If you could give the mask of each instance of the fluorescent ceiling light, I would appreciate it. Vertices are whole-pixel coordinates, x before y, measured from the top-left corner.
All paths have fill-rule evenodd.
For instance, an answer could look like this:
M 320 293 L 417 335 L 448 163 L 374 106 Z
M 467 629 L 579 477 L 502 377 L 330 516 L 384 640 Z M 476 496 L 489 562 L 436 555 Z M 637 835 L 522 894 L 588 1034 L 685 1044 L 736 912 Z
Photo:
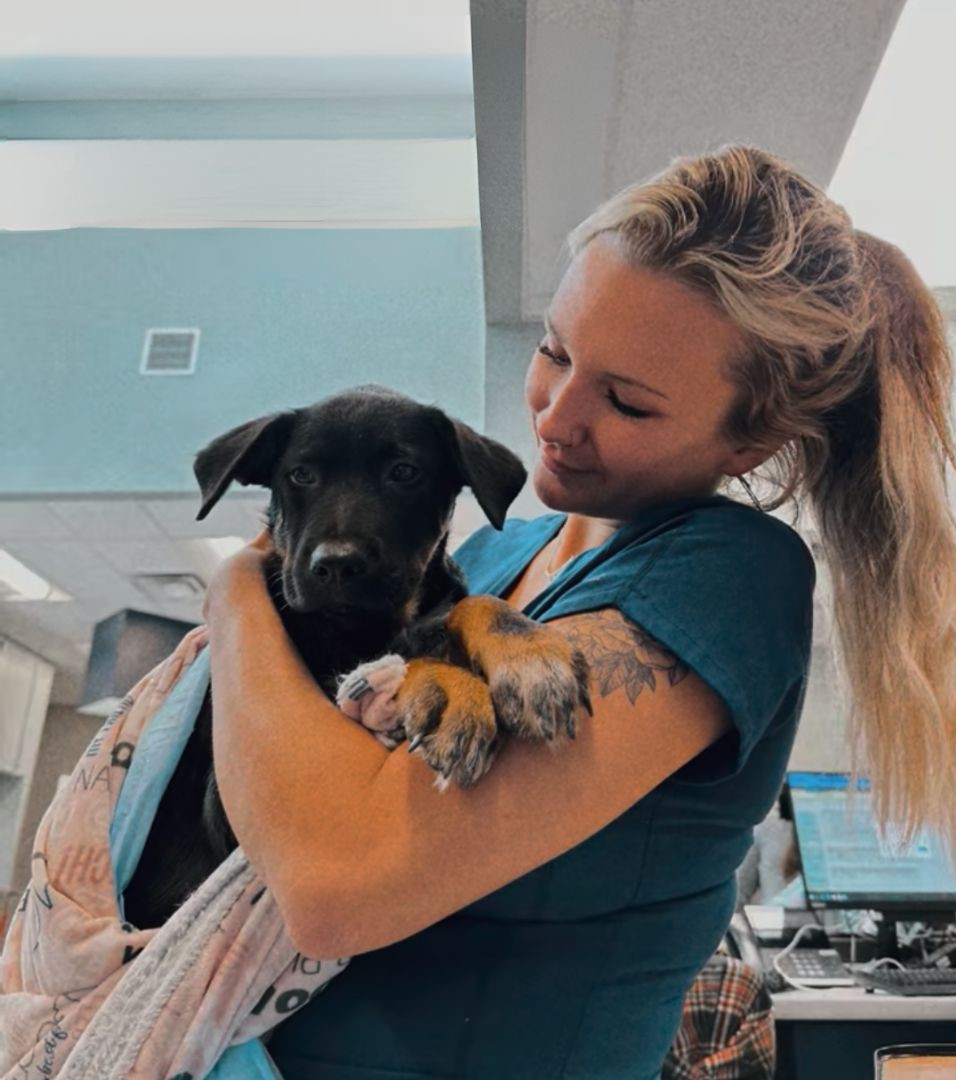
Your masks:
M 233 536 L 225 536 L 227 537 L 206 538 L 205 543 L 219 559 L 224 559 L 238 551 L 246 545 L 247 541 L 239 537 Z
M 454 139 L 348 140 L 43 140 L 0 140 L 0 230 L 36 230 L 85 227 L 230 228 L 295 221 L 315 227 L 376 228 L 475 228 L 479 222 L 476 144 L 474 138 Z
M 68 601 L 72 598 L 35 573 L 4 550 L 0 548 L 0 600 L 17 602 L 30 601 L 44 601 L 57 602 Z

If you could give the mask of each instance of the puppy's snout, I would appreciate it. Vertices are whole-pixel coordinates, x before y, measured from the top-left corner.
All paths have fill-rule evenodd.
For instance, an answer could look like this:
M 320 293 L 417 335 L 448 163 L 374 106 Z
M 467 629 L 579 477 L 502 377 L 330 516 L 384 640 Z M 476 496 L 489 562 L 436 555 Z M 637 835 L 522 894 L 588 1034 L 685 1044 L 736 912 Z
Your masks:
M 342 542 L 326 542 L 317 545 L 310 558 L 309 567 L 311 574 L 328 583 L 347 584 L 365 576 L 368 570 L 368 561 L 354 544 Z

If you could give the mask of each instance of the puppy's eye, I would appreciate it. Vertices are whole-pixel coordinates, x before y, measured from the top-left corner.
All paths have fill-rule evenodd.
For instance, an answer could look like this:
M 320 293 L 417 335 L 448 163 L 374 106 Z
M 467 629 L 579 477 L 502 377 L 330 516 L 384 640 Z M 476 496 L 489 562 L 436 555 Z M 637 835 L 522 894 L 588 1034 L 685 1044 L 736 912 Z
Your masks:
M 405 463 L 399 463 L 393 467 L 388 478 L 400 483 L 407 483 L 418 477 L 420 471 L 416 466 Z
M 298 466 L 290 471 L 289 478 L 293 485 L 302 487 L 312 485 L 316 483 L 317 478 L 314 472 L 307 468 L 302 466 Z

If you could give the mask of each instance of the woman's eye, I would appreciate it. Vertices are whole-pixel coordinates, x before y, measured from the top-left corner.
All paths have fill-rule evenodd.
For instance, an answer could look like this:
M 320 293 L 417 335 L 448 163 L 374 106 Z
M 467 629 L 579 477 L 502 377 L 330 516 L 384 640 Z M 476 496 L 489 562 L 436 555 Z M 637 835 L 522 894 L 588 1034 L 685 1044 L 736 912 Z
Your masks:
M 655 414 L 627 405 L 618 398 L 612 389 L 608 391 L 606 396 L 616 410 L 623 415 L 636 419 L 650 417 Z M 537 347 L 538 352 L 548 358 L 554 366 L 562 367 L 570 365 L 570 357 L 558 355 L 542 342 Z
M 389 478 L 400 483 L 406 483 L 411 481 L 418 477 L 420 471 L 416 466 L 405 463 L 399 463 L 393 467 L 389 474 Z
M 558 366 L 563 366 L 570 363 L 570 358 L 556 354 L 545 344 L 542 343 L 538 345 L 538 352 L 545 356 Z
M 622 402 L 616 395 L 613 390 L 608 390 L 607 397 L 617 411 L 626 416 L 634 418 L 640 418 L 649 417 L 653 415 L 652 413 L 629 406 Z
M 289 474 L 290 481 L 296 486 L 309 486 L 315 484 L 317 480 L 315 473 L 311 470 L 302 466 L 296 466 Z

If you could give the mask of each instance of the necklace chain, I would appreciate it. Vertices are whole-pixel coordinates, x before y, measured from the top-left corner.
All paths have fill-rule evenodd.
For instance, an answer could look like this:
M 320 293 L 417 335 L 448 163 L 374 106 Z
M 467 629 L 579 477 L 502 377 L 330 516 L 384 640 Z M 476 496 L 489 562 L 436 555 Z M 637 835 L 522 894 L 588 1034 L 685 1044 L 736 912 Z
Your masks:
M 551 570 L 551 564 L 553 561 L 554 555 L 552 555 L 547 564 L 542 568 L 545 575 L 550 582 L 561 570 L 568 560 L 567 560 L 559 566 Z M 558 538 L 557 536 L 550 541 L 549 546 L 556 543 Z

